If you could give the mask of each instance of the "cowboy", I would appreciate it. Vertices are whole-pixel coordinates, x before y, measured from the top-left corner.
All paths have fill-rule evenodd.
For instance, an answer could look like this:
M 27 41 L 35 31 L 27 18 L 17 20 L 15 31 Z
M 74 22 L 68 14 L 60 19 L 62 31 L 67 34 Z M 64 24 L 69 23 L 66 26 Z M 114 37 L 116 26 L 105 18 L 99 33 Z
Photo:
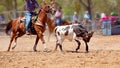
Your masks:
M 28 29 L 29 31 L 29 24 L 34 13 L 36 13 L 33 11 L 37 8 L 39 8 L 39 5 L 36 0 L 25 0 L 26 2 L 26 34 L 29 34 Z

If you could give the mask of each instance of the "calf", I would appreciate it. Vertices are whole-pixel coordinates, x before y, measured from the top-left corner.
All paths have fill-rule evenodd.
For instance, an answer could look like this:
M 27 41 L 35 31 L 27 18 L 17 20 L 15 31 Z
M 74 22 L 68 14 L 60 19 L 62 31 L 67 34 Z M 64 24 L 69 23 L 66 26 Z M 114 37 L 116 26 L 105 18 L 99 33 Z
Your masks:
M 74 24 L 70 25 L 62 26 L 57 26 L 55 29 L 56 43 L 55 51 L 59 45 L 60 50 L 63 51 L 62 48 L 62 44 L 65 39 L 72 40 L 70 41 L 75 40 L 76 41 L 78 45 L 76 49 L 76 53 L 80 47 L 81 44 L 79 40 L 81 39 L 79 38 L 82 38 L 86 45 L 86 52 L 88 52 L 88 44 L 87 44 L 90 40 L 94 32 L 88 33 L 88 32 L 82 25 L 78 24 Z

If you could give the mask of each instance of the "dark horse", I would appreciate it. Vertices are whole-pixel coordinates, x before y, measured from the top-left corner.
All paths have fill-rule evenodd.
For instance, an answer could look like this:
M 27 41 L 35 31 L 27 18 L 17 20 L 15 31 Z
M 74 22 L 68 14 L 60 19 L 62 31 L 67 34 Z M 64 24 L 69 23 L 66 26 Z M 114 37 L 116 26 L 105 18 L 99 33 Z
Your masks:
M 46 51 L 47 51 L 47 49 L 44 38 L 43 39 L 43 34 L 46 29 L 46 24 L 50 23 L 45 21 L 47 21 L 47 13 L 50 13 L 51 11 L 51 7 L 48 5 L 44 5 L 46 6 L 42 7 L 41 11 L 39 12 L 37 20 L 33 23 L 33 26 L 36 32 L 36 36 L 37 35 L 35 43 L 33 49 L 34 51 L 38 51 L 36 49 L 36 47 L 38 43 L 39 39 L 41 39 L 42 43 L 43 44 Z M 9 31 L 12 30 L 12 33 L 10 41 L 9 46 L 7 51 L 10 51 L 11 45 L 14 39 L 15 41 L 16 44 L 17 43 L 17 38 L 23 36 L 25 34 L 26 30 L 25 24 L 20 22 L 20 21 L 22 17 L 20 17 L 15 19 L 14 19 L 10 21 L 7 25 L 6 32 L 7 35 Z M 13 46 L 12 48 L 13 50 L 16 46 L 16 45 L 15 43 L 14 48 Z

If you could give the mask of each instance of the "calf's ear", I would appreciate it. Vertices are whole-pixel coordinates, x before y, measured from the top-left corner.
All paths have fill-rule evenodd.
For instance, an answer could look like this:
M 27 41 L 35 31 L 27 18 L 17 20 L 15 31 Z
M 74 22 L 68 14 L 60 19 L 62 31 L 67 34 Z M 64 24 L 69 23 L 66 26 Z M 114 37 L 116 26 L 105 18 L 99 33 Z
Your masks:
M 91 32 L 87 34 L 91 37 L 92 37 L 92 36 L 94 33 L 95 32 Z

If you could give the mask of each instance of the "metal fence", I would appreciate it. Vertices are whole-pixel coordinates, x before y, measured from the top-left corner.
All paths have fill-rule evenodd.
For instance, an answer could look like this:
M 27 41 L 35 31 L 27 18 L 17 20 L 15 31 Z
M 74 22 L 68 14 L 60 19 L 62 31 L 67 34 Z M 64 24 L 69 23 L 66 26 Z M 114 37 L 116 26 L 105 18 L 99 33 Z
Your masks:
M 10 19 L 14 19 L 15 15 L 14 12 L 10 12 L 6 11 L 7 12 L 3 12 L 4 18 L 4 23 L 0 23 L 0 33 L 1 33 L 5 31 L 6 24 L 9 20 L 10 22 Z M 101 32 L 101 24 L 97 23 L 94 21 L 92 21 L 91 24 L 87 25 L 83 25 L 88 28 L 86 29 L 89 31 L 93 31 L 97 33 L 98 34 L 102 33 Z M 66 19 L 72 22 L 72 15 L 66 15 L 62 18 L 65 19 Z M 25 11 L 17 11 L 17 16 L 22 16 L 20 15 L 24 16 L 25 15 Z M 79 15 L 79 17 L 80 17 L 80 16 Z

